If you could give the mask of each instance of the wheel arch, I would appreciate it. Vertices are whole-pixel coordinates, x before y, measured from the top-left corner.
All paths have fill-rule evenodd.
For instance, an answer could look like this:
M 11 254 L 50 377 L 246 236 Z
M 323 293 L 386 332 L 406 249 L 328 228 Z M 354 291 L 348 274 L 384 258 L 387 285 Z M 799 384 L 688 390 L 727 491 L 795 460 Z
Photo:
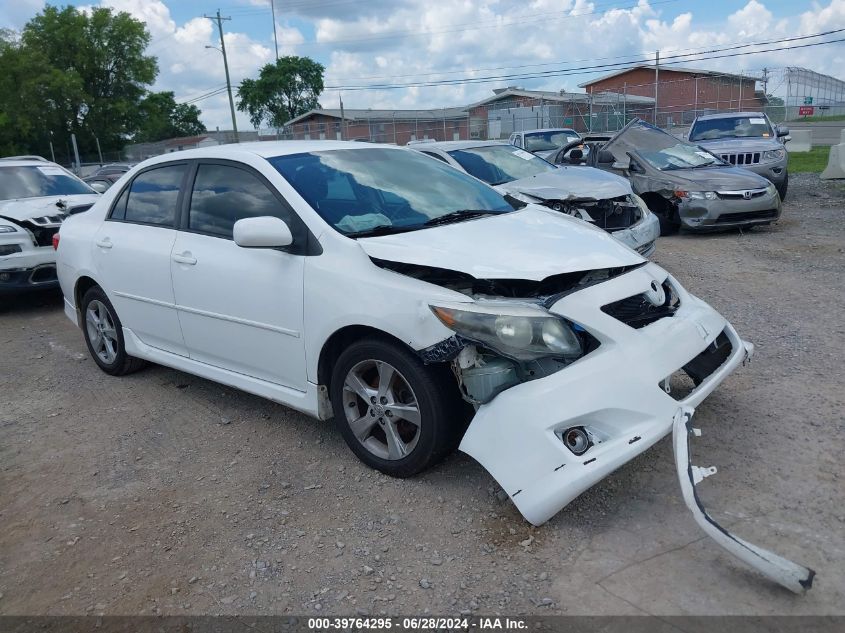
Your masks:
M 81 327 L 82 300 L 86 292 L 93 287 L 103 287 L 94 279 L 87 275 L 81 275 L 76 281 L 74 285 L 74 302 L 76 309 L 77 317 L 77 321 Z
M 367 338 L 376 338 L 393 343 L 410 351 L 417 353 L 408 344 L 390 333 L 372 326 L 360 325 L 348 325 L 337 330 L 328 337 L 322 347 L 319 354 L 317 372 L 318 384 L 329 388 L 334 364 L 345 348 L 357 341 Z

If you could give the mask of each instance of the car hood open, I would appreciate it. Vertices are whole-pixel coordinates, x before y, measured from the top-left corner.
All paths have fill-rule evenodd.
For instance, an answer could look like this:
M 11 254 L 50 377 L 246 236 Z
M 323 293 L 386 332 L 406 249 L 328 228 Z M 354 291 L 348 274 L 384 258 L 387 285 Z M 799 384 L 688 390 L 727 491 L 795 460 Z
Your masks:
M 78 194 L 67 196 L 51 196 L 5 200 L 0 201 L 0 217 L 4 217 L 12 220 L 19 221 L 48 216 L 52 216 L 68 213 L 70 209 L 76 206 L 90 206 L 100 199 L 100 194 Z M 55 205 L 60 199 L 68 205 L 63 209 Z
M 542 200 L 603 200 L 632 194 L 631 184 L 624 178 L 592 167 L 573 167 L 563 166 L 554 171 L 512 181 L 495 187 L 499 192 L 510 193 L 521 193 Z
M 454 270 L 482 279 L 522 279 L 539 281 L 555 274 L 635 265 L 645 261 L 640 255 L 619 243 L 607 233 L 582 221 L 536 205 L 530 205 L 519 211 L 399 234 L 357 239 L 359 244 L 369 256 L 377 259 Z

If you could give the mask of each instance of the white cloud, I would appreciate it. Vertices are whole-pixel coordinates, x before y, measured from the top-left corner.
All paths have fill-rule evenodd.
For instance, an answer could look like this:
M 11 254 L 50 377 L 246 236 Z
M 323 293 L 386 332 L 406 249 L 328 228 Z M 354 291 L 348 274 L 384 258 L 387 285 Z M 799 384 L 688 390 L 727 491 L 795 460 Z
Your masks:
M 372 0 L 334 0 L 330 3 L 300 2 L 293 7 L 277 1 L 279 54 L 311 55 L 327 66 L 326 85 L 385 83 L 521 74 L 635 59 L 652 59 L 657 48 L 663 58 L 684 52 L 845 28 L 845 0 L 828 0 L 775 11 L 763 0 L 747 0 L 729 15 L 715 16 L 697 3 L 680 13 L 674 4 L 650 4 L 648 0 L 618 4 L 626 8 L 605 8 L 608 2 L 581 0 Z M 221 54 L 205 46 L 219 46 L 216 24 L 198 16 L 178 25 L 168 7 L 178 0 L 100 0 L 100 4 L 127 11 L 145 22 L 153 37 L 149 52 L 158 57 L 161 71 L 154 89 L 174 91 L 181 98 L 197 96 L 225 84 Z M 445 85 L 394 90 L 343 91 L 347 107 L 430 108 L 465 104 L 488 96 L 493 87 L 512 84 L 552 90 L 571 89 L 590 78 L 587 74 L 530 79 L 504 78 L 494 84 Z M 845 45 L 834 45 L 704 61 L 687 60 L 684 65 L 737 72 L 797 65 L 836 75 L 845 67 Z M 224 23 L 232 79 L 234 86 L 273 59 L 273 30 L 233 31 L 243 20 Z M 208 128 L 231 126 L 227 96 L 223 94 L 198 102 Z M 44 4 L 39 0 L 17 0 L 14 10 L 4 7 L 0 20 L 19 27 Z M 269 0 L 238 0 L 246 12 L 268 7 Z M 325 107 L 338 107 L 338 91 L 329 90 L 320 98 Z M 240 126 L 250 128 L 246 118 L 239 115 Z

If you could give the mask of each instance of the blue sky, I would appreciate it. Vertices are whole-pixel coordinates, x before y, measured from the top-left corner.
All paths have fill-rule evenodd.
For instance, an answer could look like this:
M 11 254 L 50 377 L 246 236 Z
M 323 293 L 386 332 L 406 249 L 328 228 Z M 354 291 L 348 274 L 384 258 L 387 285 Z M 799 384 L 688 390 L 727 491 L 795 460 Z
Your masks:
M 845 28 L 845 0 L 528 0 L 276 0 L 276 24 L 281 54 L 309 55 L 327 66 L 326 86 L 341 86 L 480 76 L 586 65 L 643 58 L 659 48 L 663 56 Z M 205 95 L 225 85 L 220 54 L 205 47 L 219 44 L 215 25 L 200 17 L 220 9 L 222 15 L 233 19 L 224 23 L 233 83 L 257 74 L 259 68 L 274 59 L 270 0 L 89 0 L 77 6 L 103 5 L 126 11 L 145 21 L 153 39 L 149 51 L 159 58 L 160 74 L 154 89 L 174 91 L 180 100 L 197 99 L 207 127 L 231 127 L 225 94 Z M 431 108 L 466 104 L 487 97 L 493 88 L 507 84 L 553 90 L 573 90 L 596 74 L 390 90 L 343 90 L 343 102 L 349 107 L 398 108 Z M 689 61 L 685 65 L 752 74 L 763 69 L 797 65 L 836 75 L 845 67 L 845 45 L 841 44 L 702 62 Z M 21 28 L 44 4 L 43 0 L 0 0 L 0 27 Z M 325 107 L 337 107 L 338 90 L 326 90 L 321 100 Z M 239 115 L 239 126 L 249 127 L 247 120 Z

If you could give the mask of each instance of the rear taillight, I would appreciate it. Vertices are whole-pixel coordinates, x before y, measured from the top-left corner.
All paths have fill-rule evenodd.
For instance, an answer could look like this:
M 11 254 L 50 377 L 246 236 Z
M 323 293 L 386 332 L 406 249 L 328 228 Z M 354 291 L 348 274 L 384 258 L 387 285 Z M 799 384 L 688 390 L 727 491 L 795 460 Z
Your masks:
M 58 232 L 53 235 L 52 240 L 52 245 L 54 250 L 57 250 L 59 245 L 60 238 L 60 234 Z

